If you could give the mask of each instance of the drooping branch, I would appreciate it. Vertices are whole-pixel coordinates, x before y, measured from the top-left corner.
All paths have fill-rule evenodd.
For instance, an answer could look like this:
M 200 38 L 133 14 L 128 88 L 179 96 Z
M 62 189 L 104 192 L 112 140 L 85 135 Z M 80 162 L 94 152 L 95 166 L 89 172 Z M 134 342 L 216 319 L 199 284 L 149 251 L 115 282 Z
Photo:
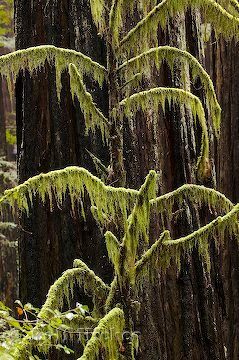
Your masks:
M 144 111 L 149 109 L 149 108 L 153 110 L 156 115 L 160 104 L 165 112 L 165 104 L 167 100 L 170 108 L 172 102 L 173 104 L 181 106 L 184 105 L 189 108 L 192 112 L 194 119 L 199 121 L 202 131 L 202 137 L 201 150 L 197 165 L 198 171 L 198 177 L 200 180 L 204 178 L 204 174 L 206 170 L 209 157 L 209 145 L 208 130 L 206 121 L 205 114 L 203 107 L 199 98 L 187 91 L 181 89 L 173 88 L 165 88 L 159 87 L 133 94 L 129 97 L 124 99 L 120 102 L 121 107 L 123 107 L 125 116 L 129 118 L 132 114 L 140 110 Z
M 113 219 L 117 219 L 119 215 L 125 225 L 127 221 L 128 214 L 133 208 L 137 197 L 138 191 L 124 188 L 115 188 L 111 186 L 107 186 L 98 178 L 85 169 L 76 166 L 72 166 L 64 169 L 52 171 L 48 173 L 35 176 L 29 179 L 22 184 L 10 190 L 5 191 L 4 196 L 0 200 L 0 210 L 5 202 L 8 202 L 14 211 L 15 205 L 21 210 L 26 210 L 27 214 L 32 203 L 33 196 L 39 195 L 41 201 L 45 203 L 48 196 L 51 210 L 53 209 L 53 197 L 59 207 L 68 193 L 70 197 L 73 211 L 76 203 L 83 203 L 85 191 L 88 194 L 91 205 L 98 208 L 98 214 L 104 214 L 108 215 Z
M 132 29 L 129 32 L 121 41 L 119 47 L 120 51 L 125 51 L 128 53 L 133 52 L 133 53 L 145 51 L 152 42 L 157 43 L 157 31 L 159 24 L 163 29 L 166 27 L 167 21 L 170 17 L 173 17 L 176 13 L 184 11 L 188 8 L 199 8 L 203 14 L 204 20 L 212 24 L 217 34 L 222 34 L 226 37 L 229 38 L 233 36 L 239 37 L 239 19 L 229 13 L 219 4 L 214 0 L 182 0 L 178 1 L 164 0 L 157 5 Z M 136 40 L 140 38 L 140 43 Z
M 221 214 L 223 213 L 227 213 L 233 208 L 233 204 L 225 195 L 214 189 L 205 187 L 206 186 L 191 184 L 185 184 L 173 191 L 160 196 L 150 201 L 152 208 L 156 208 L 157 214 L 165 213 L 169 219 L 172 213 L 173 206 L 176 205 L 180 208 L 183 206 L 184 200 L 186 203 L 190 203 L 197 206 L 197 208 L 204 206 Z
M 169 66 L 173 75 L 175 64 L 180 64 L 182 70 L 185 65 L 185 63 L 188 64 L 191 70 L 192 78 L 194 84 L 198 78 L 199 78 L 204 88 L 213 122 L 215 133 L 218 138 L 219 136 L 220 130 L 221 108 L 218 102 L 212 81 L 210 77 L 198 60 L 188 52 L 174 47 L 166 46 L 162 46 L 155 48 L 153 48 L 123 63 L 118 69 L 119 73 L 123 71 L 126 80 L 132 77 L 136 73 L 147 73 L 152 66 L 154 64 L 159 72 L 162 63 L 165 61 Z M 180 80 L 184 81 L 183 76 Z
M 206 264 L 209 271 L 210 268 L 209 245 L 209 239 L 212 237 L 217 247 L 220 245 L 220 239 L 222 242 L 224 235 L 224 231 L 227 229 L 231 235 L 233 235 L 239 238 L 239 226 L 238 222 L 239 204 L 236 204 L 226 215 L 218 217 L 206 225 L 201 227 L 197 230 L 186 236 L 179 238 L 175 240 L 169 239 L 162 241 L 162 255 L 161 259 L 163 267 L 167 268 L 170 264 L 170 260 L 173 259 L 180 268 L 180 257 L 186 253 L 190 253 L 194 247 L 197 247 L 199 253 Z
M 94 330 L 92 335 L 90 339 L 85 346 L 83 354 L 78 360 L 97 360 L 101 350 L 102 352 L 103 350 L 105 358 L 109 360 L 114 359 L 119 360 L 120 356 L 119 349 L 122 342 L 122 337 L 124 326 L 124 312 L 119 308 L 114 308 L 100 321 L 98 326 Z
M 100 308 L 106 299 L 109 291 L 109 287 L 98 277 L 80 260 L 76 260 L 75 264 L 75 268 L 66 270 L 55 282 L 50 288 L 47 297 L 47 299 L 41 310 L 39 314 L 39 318 L 48 318 L 52 316 L 52 311 L 61 309 L 66 299 L 69 305 L 70 301 L 70 297 L 72 296 L 73 292 L 74 285 L 78 285 L 80 289 L 84 290 L 87 295 L 93 296 L 93 302 L 95 306 L 95 310 L 97 313 L 101 313 L 102 309 Z
M 84 116 L 86 127 L 86 131 L 91 130 L 94 134 L 97 127 L 101 130 L 102 139 L 107 141 L 109 136 L 109 122 L 103 114 L 96 106 L 90 93 L 87 91 L 82 79 L 82 77 L 78 71 L 75 65 L 71 64 L 69 65 L 70 83 L 72 97 L 76 96 L 79 102 L 82 111 Z
M 106 69 L 101 65 L 91 60 L 91 58 L 79 52 L 68 49 L 60 48 L 50 45 L 43 45 L 41 46 L 33 47 L 26 49 L 16 51 L 6 55 L 0 56 L 0 74 L 5 77 L 6 77 L 8 82 L 10 91 L 12 90 L 11 79 L 15 83 L 17 76 L 20 71 L 28 71 L 31 75 L 45 65 L 46 60 L 47 61 L 56 67 L 56 85 L 58 96 L 60 98 L 61 86 L 61 74 L 66 70 L 68 70 L 69 62 L 75 65 L 82 76 L 86 74 L 90 75 L 101 87 L 107 75 Z
M 137 287 L 138 290 L 140 290 L 144 283 L 146 278 L 148 279 L 148 278 L 152 281 L 154 280 L 155 274 L 157 274 L 161 265 L 160 262 L 160 257 L 162 249 L 162 243 L 165 239 L 169 239 L 170 234 L 167 230 L 162 233 L 160 237 L 142 256 L 136 263 L 135 266 L 135 283 Z

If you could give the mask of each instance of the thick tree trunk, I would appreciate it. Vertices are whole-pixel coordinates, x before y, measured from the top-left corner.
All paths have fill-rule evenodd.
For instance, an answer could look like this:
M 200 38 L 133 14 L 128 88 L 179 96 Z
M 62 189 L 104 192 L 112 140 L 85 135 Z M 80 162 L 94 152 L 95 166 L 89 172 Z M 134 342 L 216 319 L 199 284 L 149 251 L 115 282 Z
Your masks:
M 232 41 L 227 43 L 221 39 L 217 42 L 213 37 L 208 45 L 207 58 L 207 66 L 211 73 L 222 109 L 222 114 L 221 137 L 217 147 L 217 181 L 219 190 L 231 199 L 235 203 L 239 202 L 239 103 L 239 92 L 238 88 L 239 72 L 238 68 L 239 62 L 238 55 L 239 47 Z M 239 271 L 238 244 L 235 239 L 231 239 L 228 246 L 224 251 L 221 257 L 222 266 L 221 270 L 224 281 L 225 303 L 224 302 L 225 311 L 223 329 L 225 336 L 225 347 L 227 350 L 228 359 L 239 359 L 239 349 L 238 345 L 239 337 L 239 318 L 238 314 L 239 308 Z
M 196 251 L 192 256 L 182 260 L 182 269 L 179 274 L 173 266 L 166 274 L 159 272 L 158 283 L 152 288 L 152 284 L 145 284 L 145 288 L 141 298 L 141 310 L 140 319 L 137 329 L 141 334 L 141 351 L 137 359 L 190 359 L 194 360 L 211 359 L 225 359 L 223 344 L 223 334 L 219 291 L 216 281 L 215 270 L 213 266 L 211 274 L 206 276 L 204 267 Z M 139 186 L 150 169 L 155 169 L 160 176 L 159 185 L 159 192 L 163 194 L 175 189 L 184 183 L 197 183 L 196 168 L 196 162 L 199 148 L 200 130 L 195 129 L 191 115 L 187 113 L 181 113 L 176 107 L 173 112 L 167 112 L 166 116 L 159 114 L 156 126 L 150 116 L 146 118 L 140 113 L 131 125 L 125 124 L 124 153 L 128 185 L 132 187 Z M 174 19 L 169 29 L 168 35 L 159 34 L 161 44 L 171 44 L 190 51 L 203 61 L 202 47 L 198 35 L 198 13 L 192 16 L 188 14 L 186 20 L 181 16 Z M 199 226 L 196 215 L 191 208 L 192 213 L 190 219 L 186 215 L 179 218 L 171 229 L 174 236 L 179 237 L 191 232 Z M 168 69 L 164 68 L 162 75 L 163 86 L 178 86 L 177 73 L 171 83 Z M 210 175 L 204 184 L 209 185 L 216 182 Z M 214 170 L 214 154 L 211 153 L 211 165 Z M 152 79 L 151 87 L 158 84 Z M 203 95 L 197 92 L 198 97 Z M 152 234 L 153 239 L 157 236 Z
M 63 168 L 68 165 L 82 165 L 94 172 L 93 165 L 86 149 L 97 155 L 100 159 L 107 161 L 102 143 L 89 137 L 84 137 L 84 121 L 78 106 L 74 107 L 69 89 L 69 82 L 67 74 L 63 76 L 63 88 L 59 105 L 55 88 L 55 75 L 54 70 L 48 66 L 46 71 L 42 70 L 31 80 L 27 74 L 19 78 L 16 86 L 17 102 L 18 160 L 20 183 L 34 175 L 54 169 Z M 99 275 L 107 277 L 107 268 L 104 257 L 105 251 L 100 235 L 90 215 L 85 225 L 78 215 L 74 217 L 71 213 L 69 202 L 64 205 L 62 209 L 55 209 L 51 214 L 47 206 L 40 205 L 36 198 L 34 206 L 29 217 L 22 216 L 21 223 L 23 230 L 21 234 L 19 250 L 20 260 L 20 297 L 23 302 L 31 301 L 34 305 L 39 306 L 45 301 L 45 297 L 50 285 L 63 271 L 72 266 L 73 259 L 79 257 L 86 261 Z M 17 40 L 16 44 L 18 49 L 43 44 L 53 44 L 57 46 L 79 50 L 104 64 L 103 45 L 91 20 L 89 5 L 86 0 L 76 1 L 26 1 L 16 0 L 15 5 Z M 107 97 L 103 97 L 95 88 L 94 94 L 104 110 L 107 103 Z M 89 82 L 88 86 L 95 86 Z

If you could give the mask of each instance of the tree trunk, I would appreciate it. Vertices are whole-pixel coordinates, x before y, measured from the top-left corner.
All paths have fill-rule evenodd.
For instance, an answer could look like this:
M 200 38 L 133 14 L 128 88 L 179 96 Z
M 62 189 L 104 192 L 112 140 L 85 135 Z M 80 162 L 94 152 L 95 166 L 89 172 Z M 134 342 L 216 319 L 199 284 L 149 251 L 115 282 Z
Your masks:
M 141 300 L 141 312 L 139 322 L 136 330 L 141 333 L 140 344 L 141 351 L 136 359 L 190 359 L 194 360 L 211 359 L 225 359 L 223 343 L 222 312 L 219 290 L 215 278 L 215 271 L 214 266 L 211 273 L 207 275 L 196 250 L 191 257 L 182 259 L 182 268 L 179 274 L 173 267 L 168 270 L 166 274 L 159 272 L 158 281 L 156 285 L 152 287 L 151 283 L 145 285 Z M 150 114 L 145 118 L 140 112 L 132 124 L 125 123 L 124 144 L 124 155 L 128 186 L 139 187 L 149 170 L 154 169 L 159 173 L 159 193 L 163 194 L 175 189 L 184 183 L 197 183 L 196 168 L 196 162 L 199 148 L 200 130 L 195 128 L 192 117 L 190 113 L 183 113 L 176 107 L 173 112 L 160 113 L 156 126 Z M 187 13 L 186 19 L 182 16 L 178 16 L 172 21 L 167 34 L 159 33 L 159 44 L 168 44 L 187 49 L 201 60 L 204 58 L 203 49 L 198 36 L 199 15 L 196 13 L 192 15 Z M 183 216 L 177 220 L 171 230 L 174 236 L 179 237 L 191 232 L 199 226 L 196 215 L 191 208 L 191 217 Z M 164 67 L 161 78 L 164 86 L 178 86 L 177 71 L 174 78 L 170 79 L 168 68 Z M 205 185 L 210 185 L 216 182 L 209 172 L 209 177 L 205 181 Z M 212 152 L 210 162 L 213 170 L 215 167 L 215 159 Z M 157 80 L 151 79 L 151 87 L 157 85 Z M 152 234 L 152 239 L 155 240 L 156 234 Z M 201 92 L 195 94 L 202 98 Z M 212 254 L 212 261 L 217 258 Z
M 17 127 L 19 179 L 20 183 L 34 175 L 54 169 L 58 169 L 70 165 L 82 165 L 94 172 L 94 168 L 86 149 L 97 155 L 103 162 L 108 160 L 99 136 L 95 139 L 84 136 L 84 121 L 78 105 L 74 107 L 69 89 L 69 80 L 67 74 L 63 75 L 63 87 L 61 95 L 61 104 L 58 103 L 55 87 L 55 71 L 47 65 L 47 70 L 41 70 L 31 80 L 28 74 L 19 77 L 16 88 L 17 102 Z M 102 245 L 101 236 L 89 214 L 89 220 L 86 225 L 80 218 L 79 214 L 73 215 L 68 200 L 62 209 L 55 209 L 51 214 L 47 206 L 42 205 L 36 200 L 29 217 L 23 215 L 20 220 L 23 230 L 21 234 L 19 247 L 20 263 L 20 297 L 23 302 L 31 302 L 36 306 L 42 305 L 49 287 L 62 272 L 72 266 L 73 259 L 80 257 L 100 275 L 104 278 L 109 278 L 109 273 L 105 258 L 105 249 Z M 43 44 L 53 44 L 57 46 L 79 50 L 101 63 L 105 63 L 104 52 L 104 45 L 99 37 L 91 19 L 88 1 L 84 0 L 78 1 L 24 1 L 17 0 L 15 4 L 16 28 L 17 36 L 16 41 L 17 49 Z M 106 109 L 107 99 L 98 90 L 94 89 L 95 97 L 102 107 Z M 94 85 L 89 81 L 91 89 Z
M 239 202 L 239 118 L 239 92 L 238 88 L 239 72 L 238 67 L 239 63 L 238 56 L 239 47 L 234 41 L 226 42 L 221 39 L 217 41 L 212 37 L 208 46 L 207 66 L 210 72 L 215 85 L 219 101 L 222 108 L 222 114 L 221 137 L 217 147 L 217 177 L 218 189 L 222 192 L 235 203 Z M 224 305 L 225 311 L 223 326 L 225 342 L 228 359 L 239 359 L 239 349 L 238 345 L 239 337 L 239 318 L 238 314 L 239 308 L 239 270 L 238 243 L 236 239 L 231 239 L 228 246 L 221 255 L 221 271 L 224 282 L 225 301 Z

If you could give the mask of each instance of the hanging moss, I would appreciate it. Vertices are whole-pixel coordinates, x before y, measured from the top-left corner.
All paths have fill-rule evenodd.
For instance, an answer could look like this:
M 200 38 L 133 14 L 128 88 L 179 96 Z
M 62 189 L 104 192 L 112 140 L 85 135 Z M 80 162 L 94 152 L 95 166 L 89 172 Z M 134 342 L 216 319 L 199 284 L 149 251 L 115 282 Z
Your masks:
M 161 235 L 159 239 L 141 256 L 140 260 L 136 262 L 135 267 L 135 282 L 137 289 L 137 291 L 141 290 L 146 280 L 150 279 L 153 282 L 156 274 L 158 274 L 160 267 L 161 269 L 160 258 L 162 250 L 162 243 L 165 239 L 169 239 L 170 235 L 169 231 L 165 230 Z
M 9 54 L 0 56 L 0 74 L 6 78 L 9 86 L 10 93 L 13 93 L 12 84 L 15 83 L 17 77 L 20 71 L 29 71 L 30 75 L 32 75 L 45 65 L 46 61 L 56 67 L 56 85 L 58 97 L 60 99 L 61 86 L 61 74 L 66 70 L 67 70 L 70 63 L 75 65 L 82 76 L 86 74 L 89 75 L 102 86 L 107 73 L 106 69 L 101 65 L 93 61 L 88 57 L 79 52 L 73 50 L 55 47 L 51 45 L 43 45 L 41 46 L 33 47 L 23 50 L 19 50 Z
M 104 35 L 106 28 L 106 19 L 107 13 L 106 15 L 107 5 L 105 1 L 106 0 L 90 0 L 91 11 L 93 20 L 97 27 L 101 35 Z
M 87 193 L 89 197 L 92 206 L 98 207 L 98 214 L 103 217 L 100 220 L 104 221 L 103 215 L 104 213 L 112 219 L 116 219 L 119 215 L 125 225 L 126 224 L 128 215 L 132 209 L 135 203 L 137 197 L 138 191 L 124 188 L 115 188 L 111 186 L 107 186 L 99 179 L 83 168 L 72 166 L 64 169 L 52 171 L 48 173 L 35 176 L 31 178 L 22 184 L 10 190 L 5 191 L 4 196 L 0 200 L 0 210 L 5 202 L 8 202 L 14 211 L 15 204 L 21 210 L 25 210 L 29 215 L 29 209 L 32 204 L 33 196 L 38 194 L 42 203 L 46 203 L 47 197 L 50 204 L 50 209 L 53 210 L 53 197 L 60 207 L 67 193 L 70 197 L 73 211 L 76 204 L 84 201 L 84 194 Z
M 69 269 L 64 272 L 62 276 L 58 278 L 55 282 L 50 288 L 47 297 L 47 299 L 40 312 L 39 317 L 44 319 L 52 316 L 52 311 L 61 309 L 63 305 L 65 300 L 70 304 L 70 299 L 73 294 L 73 289 L 76 284 L 83 289 L 86 294 L 93 296 L 93 300 L 95 307 L 95 311 L 98 315 L 102 311 L 101 307 L 107 297 L 109 287 L 99 278 L 81 261 L 77 260 L 75 264 L 78 268 Z
M 113 263 L 116 274 L 119 275 L 120 273 L 120 244 L 118 240 L 112 232 L 108 231 L 105 234 L 106 245 L 109 258 L 112 262 Z
M 97 127 L 101 130 L 102 139 L 107 141 L 109 136 L 109 122 L 105 116 L 102 113 L 96 106 L 91 95 L 87 90 L 82 80 L 82 78 L 75 65 L 71 64 L 69 66 L 70 81 L 71 93 L 74 101 L 74 96 L 76 96 L 79 102 L 82 111 L 84 116 L 86 128 L 86 134 L 90 129 L 95 135 L 95 130 Z
M 199 158 L 197 163 L 198 177 L 200 181 L 204 179 L 207 166 L 209 159 L 209 142 L 207 125 L 205 117 L 205 113 L 203 107 L 199 98 L 187 91 L 181 89 L 173 88 L 165 88 L 159 87 L 133 94 L 129 97 L 124 99 L 120 102 L 120 106 L 124 108 L 124 113 L 127 118 L 131 117 L 132 113 L 135 113 L 140 110 L 145 111 L 149 109 L 152 109 L 154 113 L 158 113 L 159 106 L 160 104 L 165 112 L 165 106 L 167 101 L 170 109 L 172 103 L 175 105 L 183 106 L 183 105 L 191 110 L 194 120 L 198 119 L 202 130 L 202 135 L 201 150 Z
M 172 74 L 174 74 L 175 64 L 180 65 L 181 69 L 185 66 L 185 62 L 189 65 L 191 72 L 194 85 L 199 77 L 204 88 L 213 122 L 215 133 L 218 138 L 220 131 L 221 108 L 218 102 L 212 81 L 210 77 L 196 58 L 186 51 L 178 49 L 174 47 L 166 46 L 160 46 L 162 47 L 153 48 L 123 63 L 118 69 L 120 73 L 123 71 L 126 80 L 132 77 L 134 73 L 139 73 L 141 74 L 147 72 L 152 68 L 152 64 L 154 64 L 159 72 L 161 65 L 164 61 L 168 64 Z M 184 85 L 186 88 L 186 81 Z
M 103 351 L 105 360 L 120 360 L 121 356 L 119 351 L 120 345 L 122 342 L 122 337 L 124 326 L 124 314 L 122 310 L 118 308 L 114 308 L 100 321 L 98 326 L 94 330 L 91 339 L 87 343 L 82 356 L 77 360 L 97 360 L 101 351 Z
M 167 268 L 170 264 L 170 260 L 174 260 L 180 269 L 180 262 L 181 256 L 183 256 L 187 253 L 191 253 L 192 249 L 196 247 L 198 250 L 199 254 L 206 265 L 209 272 L 210 269 L 209 242 L 212 238 L 218 248 L 220 243 L 223 240 L 225 228 L 228 230 L 230 235 L 234 235 L 239 241 L 239 226 L 238 222 L 239 204 L 237 204 L 226 215 L 218 217 L 206 225 L 201 227 L 197 230 L 188 235 L 175 240 L 167 239 L 162 242 L 162 255 L 161 259 L 163 268 Z
M 204 21 L 211 23 L 217 34 L 223 34 L 226 38 L 230 38 L 234 36 L 237 38 L 239 37 L 239 19 L 230 14 L 219 4 L 214 0 L 182 0 L 178 1 L 164 0 L 157 5 L 140 21 L 137 24 L 134 28 L 130 30 L 128 34 L 121 40 L 119 48 L 120 52 L 124 51 L 127 53 L 134 52 L 132 53 L 141 52 L 147 50 L 149 45 L 147 44 L 157 44 L 157 32 L 159 24 L 165 30 L 168 19 L 174 16 L 178 13 L 183 12 L 189 8 L 195 9 L 196 8 L 202 10 Z M 140 42 L 136 40 L 140 38 Z
M 171 215 L 173 211 L 173 207 L 176 205 L 179 209 L 183 207 L 184 202 L 190 203 L 198 208 L 204 206 L 208 207 L 212 211 L 222 214 L 226 214 L 233 208 L 233 204 L 226 196 L 219 192 L 214 189 L 208 188 L 204 186 L 200 185 L 189 184 L 185 184 L 176 190 L 175 190 L 150 201 L 152 206 L 152 210 L 156 208 L 157 214 L 159 215 L 165 213 L 171 222 Z

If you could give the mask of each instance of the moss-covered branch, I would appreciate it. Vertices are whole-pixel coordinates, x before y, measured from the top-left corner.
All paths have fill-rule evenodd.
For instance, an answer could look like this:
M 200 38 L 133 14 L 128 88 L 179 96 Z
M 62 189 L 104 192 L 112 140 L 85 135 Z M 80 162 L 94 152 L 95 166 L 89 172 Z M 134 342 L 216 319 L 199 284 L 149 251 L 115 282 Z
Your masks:
M 96 106 L 90 93 L 87 91 L 82 79 L 82 77 L 78 71 L 75 65 L 71 64 L 69 65 L 70 83 L 72 97 L 76 96 L 79 102 L 82 112 L 84 116 L 87 134 L 90 129 L 94 134 L 97 127 L 101 130 L 102 139 L 107 141 L 109 136 L 109 123 L 106 117 L 102 113 Z
M 105 360 L 109 360 L 113 359 L 116 360 L 120 360 L 120 354 L 119 349 L 122 342 L 122 337 L 124 326 L 124 315 L 123 310 L 118 308 L 114 308 L 100 321 L 98 326 L 94 330 L 91 339 L 87 343 L 82 356 L 77 360 L 94 360 L 98 359 L 101 351 L 103 351 Z
M 139 242 L 141 236 L 145 243 L 148 243 L 149 215 L 150 217 L 150 200 L 155 198 L 156 184 L 156 172 L 151 170 L 146 178 L 145 182 L 140 189 L 138 195 L 136 203 L 134 208 L 128 220 L 128 226 L 125 231 L 125 234 L 122 242 L 122 246 L 125 252 L 125 257 L 122 261 L 122 267 L 123 275 L 121 272 L 121 277 L 120 281 L 125 282 L 125 276 L 131 278 L 129 279 L 134 280 L 134 269 L 137 249 Z
M 138 191 L 124 188 L 115 188 L 111 186 L 107 186 L 99 179 L 83 168 L 72 166 L 64 169 L 52 171 L 48 173 L 35 176 L 29 179 L 22 184 L 10 190 L 5 191 L 4 196 L 0 200 L 0 209 L 5 202 L 8 202 L 14 211 L 15 205 L 21 210 L 26 210 L 27 215 L 32 204 L 33 196 L 38 195 L 41 201 L 45 203 L 48 196 L 52 211 L 54 200 L 58 206 L 61 206 L 66 195 L 69 194 L 73 211 L 76 203 L 82 204 L 84 198 L 84 194 L 87 193 L 89 197 L 92 206 L 98 207 L 98 214 L 104 214 L 109 215 L 111 219 L 115 219 L 119 217 L 123 219 L 123 223 L 127 223 L 128 214 L 132 209 L 135 203 L 137 197 Z
M 111 261 L 113 263 L 116 274 L 119 275 L 119 269 L 120 263 L 119 265 L 120 259 L 120 244 L 118 240 L 112 232 L 108 231 L 105 234 L 105 238 L 107 250 L 109 258 Z
M 156 207 L 158 215 L 159 214 L 165 213 L 170 220 L 172 213 L 173 206 L 176 205 L 180 208 L 182 207 L 184 202 L 193 204 L 198 207 L 206 206 L 211 210 L 221 214 L 223 213 L 225 214 L 233 208 L 233 204 L 226 196 L 219 192 L 214 189 L 208 188 L 204 186 L 192 184 L 184 184 L 184 185 L 173 191 L 160 196 L 150 201 L 152 208 Z
M 56 67 L 56 85 L 58 96 L 60 98 L 61 86 L 61 74 L 66 70 L 68 70 L 69 62 L 75 65 L 82 76 L 85 74 L 89 75 L 102 86 L 103 82 L 107 75 L 106 69 L 101 65 L 91 60 L 91 58 L 79 52 L 73 50 L 55 47 L 51 45 L 41 45 L 43 46 L 33 47 L 27 49 L 19 50 L 9 54 L 0 56 L 0 74 L 5 77 L 6 77 L 8 82 L 10 91 L 11 91 L 11 80 L 15 81 L 20 71 L 28 71 L 31 75 L 45 65 L 46 60 L 47 61 Z
M 99 278 L 82 262 L 77 261 L 77 268 L 69 269 L 64 272 L 55 282 L 50 288 L 47 297 L 47 299 L 41 310 L 39 314 L 39 318 L 48 318 L 52 316 L 52 311 L 61 309 L 64 303 L 66 299 L 69 305 L 70 299 L 73 294 L 74 285 L 78 285 L 87 294 L 93 296 L 93 301 L 97 312 L 101 312 L 100 307 L 107 297 L 109 291 L 109 287 Z
M 153 281 L 155 276 L 158 272 L 161 265 L 160 262 L 160 257 L 162 249 L 162 243 L 165 239 L 169 239 L 170 234 L 167 230 L 162 233 L 160 237 L 142 256 L 139 261 L 136 262 L 135 267 L 135 283 L 139 291 L 142 287 L 144 283 L 145 279 L 149 279 Z
M 131 52 L 135 53 L 144 51 L 148 48 L 148 44 L 157 43 L 157 30 L 159 25 L 164 29 L 165 29 L 168 19 L 177 13 L 185 11 L 188 8 L 199 8 L 202 12 L 205 21 L 211 23 L 217 34 L 222 34 L 228 38 L 235 36 L 239 39 L 239 19 L 228 12 L 219 4 L 214 0 L 182 0 L 178 1 L 164 0 L 157 5 L 140 21 L 137 24 L 134 28 L 130 30 L 128 34 L 121 40 L 119 48 L 127 52 L 127 53 Z M 136 40 L 140 38 L 140 42 Z
M 208 130 L 206 121 L 205 114 L 203 107 L 199 98 L 187 91 L 181 89 L 173 88 L 165 88 L 159 87 L 133 94 L 129 97 L 124 99 L 120 102 L 121 107 L 125 108 L 124 113 L 128 119 L 134 113 L 140 110 L 145 111 L 151 109 L 157 114 L 160 104 L 165 111 L 166 100 L 170 108 L 172 103 L 181 106 L 185 106 L 189 108 L 192 112 L 194 119 L 198 119 L 199 122 L 202 129 L 202 137 L 201 150 L 197 165 L 198 171 L 198 177 L 200 180 L 204 178 L 204 174 L 206 170 L 209 157 L 209 145 Z
M 221 108 L 218 102 L 212 81 L 210 77 L 198 60 L 188 52 L 174 47 L 166 46 L 159 46 L 161 47 L 153 48 L 123 63 L 118 69 L 118 71 L 123 72 L 126 77 L 126 80 L 132 77 L 136 73 L 148 73 L 153 63 L 159 72 L 161 65 L 165 60 L 169 66 L 173 75 L 174 69 L 174 65 L 176 64 L 181 66 L 182 74 L 184 70 L 185 63 L 189 65 L 194 83 L 199 79 L 205 91 L 216 135 L 218 138 L 220 131 Z M 184 81 L 183 76 L 180 81 Z M 184 86 L 187 85 L 185 81 Z
M 197 247 L 199 253 L 206 264 L 208 269 L 210 269 L 209 244 L 209 239 L 212 237 L 218 247 L 221 239 L 222 241 L 224 236 L 224 232 L 227 228 L 229 234 L 239 237 L 239 226 L 238 222 L 239 204 L 236 204 L 226 215 L 218 217 L 206 225 L 201 227 L 197 230 L 193 232 L 186 236 L 179 238 L 175 240 L 168 239 L 162 242 L 162 255 L 161 259 L 163 267 L 168 267 L 172 258 L 180 268 L 180 257 L 186 253 L 190 253 L 194 247 Z
M 230 13 L 234 16 L 238 17 L 239 13 L 239 4 L 237 0 L 217 0 L 218 3 L 223 7 Z

